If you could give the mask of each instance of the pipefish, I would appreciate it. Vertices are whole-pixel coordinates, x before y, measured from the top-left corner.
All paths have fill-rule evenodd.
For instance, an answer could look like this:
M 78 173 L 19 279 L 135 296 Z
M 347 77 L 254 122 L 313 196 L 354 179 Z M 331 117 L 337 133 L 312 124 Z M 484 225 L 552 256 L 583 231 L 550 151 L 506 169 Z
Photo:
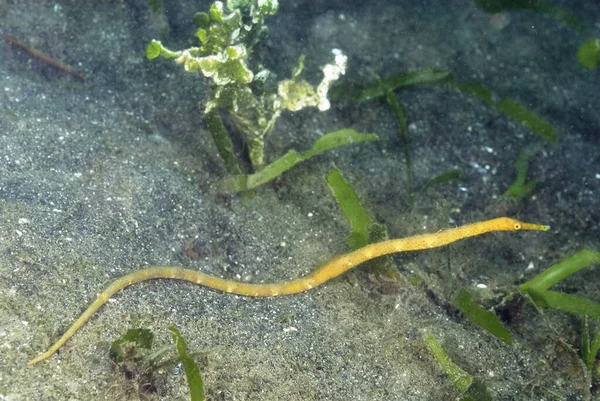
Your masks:
M 368 245 L 337 257 L 326 263 L 306 276 L 283 282 L 264 284 L 247 283 L 222 278 L 175 266 L 156 266 L 139 270 L 121 277 L 108 286 L 59 339 L 44 353 L 29 361 L 30 366 L 50 357 L 56 351 L 70 338 L 117 292 L 133 284 L 143 281 L 155 279 L 174 279 L 186 281 L 205 286 L 215 290 L 250 297 L 271 297 L 301 293 L 309 290 L 339 276 L 364 262 L 380 256 L 401 252 L 430 249 L 443 246 L 463 239 L 480 235 L 488 232 L 530 230 L 547 231 L 550 227 L 545 225 L 526 223 L 508 217 L 502 217 L 437 232 L 384 241 Z

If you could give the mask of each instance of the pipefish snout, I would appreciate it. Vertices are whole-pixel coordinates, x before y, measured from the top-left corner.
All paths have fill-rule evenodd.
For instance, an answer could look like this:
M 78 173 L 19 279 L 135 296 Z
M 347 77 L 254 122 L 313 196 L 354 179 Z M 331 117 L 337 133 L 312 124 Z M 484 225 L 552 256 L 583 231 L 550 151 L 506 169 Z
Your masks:
M 423 234 L 371 244 L 349 253 L 336 257 L 306 276 L 288 281 L 266 284 L 255 284 L 226 279 L 175 266 L 158 266 L 142 269 L 121 277 L 108 286 L 59 339 L 44 353 L 29 361 L 30 366 L 50 357 L 55 352 L 71 337 L 117 292 L 133 284 L 143 281 L 155 279 L 174 279 L 186 281 L 205 286 L 215 290 L 250 297 L 271 297 L 294 294 L 304 292 L 320 285 L 371 259 L 381 256 L 400 252 L 422 250 L 440 247 L 463 239 L 497 231 L 514 231 L 527 230 L 548 231 L 550 226 L 523 222 L 510 218 L 502 217 L 444 230 L 436 233 Z

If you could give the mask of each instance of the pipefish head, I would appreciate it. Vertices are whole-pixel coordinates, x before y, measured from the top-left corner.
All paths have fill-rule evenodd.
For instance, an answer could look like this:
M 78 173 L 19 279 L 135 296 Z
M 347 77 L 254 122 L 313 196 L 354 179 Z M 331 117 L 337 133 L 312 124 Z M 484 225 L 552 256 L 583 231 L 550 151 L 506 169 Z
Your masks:
M 504 217 L 491 220 L 497 226 L 497 230 L 506 231 L 534 230 L 539 231 L 547 231 L 551 228 L 549 225 L 545 225 L 539 224 L 522 222 L 518 220 L 512 218 Z

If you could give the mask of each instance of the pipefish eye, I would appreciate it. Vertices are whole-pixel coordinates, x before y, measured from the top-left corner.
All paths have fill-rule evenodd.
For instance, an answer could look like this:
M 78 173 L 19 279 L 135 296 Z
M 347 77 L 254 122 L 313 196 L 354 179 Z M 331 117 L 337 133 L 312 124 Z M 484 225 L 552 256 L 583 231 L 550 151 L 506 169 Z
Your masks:
M 520 230 L 521 228 L 521 224 L 519 223 L 515 223 L 514 225 L 514 229 L 516 230 Z

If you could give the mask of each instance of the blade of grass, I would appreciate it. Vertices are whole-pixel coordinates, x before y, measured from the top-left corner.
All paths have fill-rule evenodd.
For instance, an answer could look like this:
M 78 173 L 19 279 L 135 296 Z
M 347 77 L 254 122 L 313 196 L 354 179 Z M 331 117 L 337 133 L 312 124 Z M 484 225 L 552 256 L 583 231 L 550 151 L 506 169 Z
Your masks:
M 511 333 L 504 327 L 497 316 L 493 313 L 485 309 L 473 301 L 470 293 L 464 289 L 459 289 L 453 296 L 451 300 L 452 305 L 461 311 L 465 316 L 496 337 L 507 344 L 512 345 Z
M 589 326 L 587 317 L 586 319 L 585 317 L 584 322 L 582 329 L 581 351 L 581 355 L 589 373 L 592 371 L 595 359 L 597 354 L 600 349 L 600 330 L 594 333 L 590 331 L 593 330 Z
M 595 334 L 594 338 L 589 345 L 587 351 L 585 355 L 585 363 L 588 371 L 591 371 L 597 354 L 600 349 L 600 331 Z
M 452 75 L 445 80 L 444 85 L 448 88 L 457 90 L 467 94 L 475 96 L 490 104 L 500 111 L 524 125 L 538 135 L 554 144 L 558 142 L 557 132 L 551 125 L 544 121 L 534 113 L 524 107 L 512 98 L 506 98 L 499 100 L 494 100 L 493 92 L 482 84 L 477 82 L 458 83 Z
M 412 169 L 409 144 L 407 116 L 406 110 L 389 87 L 380 80 L 380 84 L 385 94 L 387 102 L 395 113 L 398 119 L 400 136 L 403 143 L 403 150 L 405 158 L 406 168 L 406 176 L 409 198 L 410 209 L 414 209 L 415 199 L 412 178 Z
M 460 401 L 492 401 L 494 400 L 487 388 L 487 386 L 484 381 L 479 378 L 475 377 L 472 384 L 469 388 L 463 395 L 460 399 Z
M 188 384 L 190 391 L 191 401 L 205 401 L 204 385 L 197 365 L 193 359 L 187 354 L 186 343 L 184 339 L 177 328 L 171 326 L 168 329 L 175 344 L 181 362 L 184 368 Z
M 218 152 L 222 159 L 229 174 L 236 175 L 243 174 L 238 161 L 233 152 L 233 148 L 232 143 L 220 117 L 218 110 L 214 109 L 205 115 L 206 123 L 212 136 Z
M 446 81 L 446 86 L 451 89 L 454 89 L 469 95 L 477 97 L 486 102 L 493 105 L 495 101 L 494 100 L 494 95 L 492 91 L 480 82 L 472 81 L 473 82 L 458 83 L 454 78 L 454 76 L 450 76 Z
M 224 180 L 220 185 L 220 189 L 225 192 L 237 192 L 250 190 L 266 183 L 276 178 L 299 163 L 300 163 L 327 150 L 350 144 L 368 141 L 379 140 L 377 134 L 365 134 L 357 132 L 350 128 L 330 133 L 324 135 L 316 141 L 312 148 L 304 152 L 299 153 L 294 150 L 290 150 L 283 156 L 273 162 L 254 174 L 233 176 Z
M 473 382 L 473 377 L 460 368 L 459 366 L 455 364 L 445 352 L 441 346 L 431 334 L 426 334 L 424 338 L 425 344 L 437 361 L 442 369 L 444 370 L 451 380 L 458 391 L 464 393 L 467 391 Z
M 407 87 L 433 83 L 445 80 L 452 72 L 433 69 L 422 69 L 424 70 L 413 71 L 396 75 L 383 79 L 372 84 L 363 86 L 344 83 L 334 86 L 329 93 L 332 100 L 346 101 L 352 103 L 362 103 L 385 95 L 383 87 L 390 88 L 392 91 L 402 87 Z
M 342 84 L 334 88 L 330 93 L 333 100 L 347 100 L 353 103 L 360 103 L 386 95 L 385 87 L 392 91 L 402 88 L 419 85 L 427 85 L 444 87 L 457 90 L 470 95 L 478 97 L 524 125 L 540 136 L 554 144 L 558 142 L 556 130 L 538 116 L 511 98 L 495 100 L 491 90 L 479 82 L 457 83 L 451 71 L 441 71 L 433 69 L 425 69 L 401 74 L 377 81 L 373 84 L 365 86 Z
M 584 249 L 571 256 L 566 258 L 555 264 L 525 283 L 519 286 L 520 290 L 524 292 L 535 291 L 541 291 L 546 290 L 560 281 L 584 268 L 594 264 L 600 263 L 600 253 L 589 249 Z
M 453 169 L 445 172 L 428 180 L 420 189 L 418 192 L 419 195 L 426 191 L 426 190 L 432 186 L 447 183 L 459 179 L 461 174 L 460 170 Z
M 521 105 L 513 99 L 509 98 L 505 98 L 493 104 L 495 107 L 509 116 L 521 122 L 525 126 L 543 138 L 554 144 L 558 143 L 556 130 L 549 124 L 541 119 L 535 114 Z
M 565 293 L 547 290 L 543 291 L 539 291 L 534 289 L 528 289 L 526 292 L 536 304 L 541 307 L 551 308 L 584 317 L 588 317 L 596 320 L 600 320 L 600 304 L 585 298 Z
M 368 244 L 369 228 L 373 223 L 368 215 L 360 203 L 358 197 L 353 189 L 345 180 L 338 169 L 332 169 L 325 178 L 330 190 L 334 196 L 338 205 L 349 223 L 352 231 L 346 241 L 349 247 L 353 250 L 360 248 Z
M 520 151 L 515 164 L 517 173 L 517 177 L 504 194 L 504 196 L 511 197 L 519 201 L 528 195 L 534 188 L 536 184 L 536 180 L 533 180 L 526 182 L 527 173 L 529 165 L 529 160 L 535 155 L 536 151 L 530 148 L 525 148 Z
M 347 183 L 341 174 L 338 169 L 332 169 L 325 178 L 330 189 L 343 213 L 350 224 L 352 231 L 345 241 L 353 251 L 370 243 L 378 242 L 389 239 L 386 226 L 372 221 L 361 204 L 359 199 L 351 185 Z M 405 282 L 404 277 L 399 273 L 390 256 L 383 256 L 367 262 L 370 269 L 378 275 L 382 275 L 393 279 L 399 282 Z

